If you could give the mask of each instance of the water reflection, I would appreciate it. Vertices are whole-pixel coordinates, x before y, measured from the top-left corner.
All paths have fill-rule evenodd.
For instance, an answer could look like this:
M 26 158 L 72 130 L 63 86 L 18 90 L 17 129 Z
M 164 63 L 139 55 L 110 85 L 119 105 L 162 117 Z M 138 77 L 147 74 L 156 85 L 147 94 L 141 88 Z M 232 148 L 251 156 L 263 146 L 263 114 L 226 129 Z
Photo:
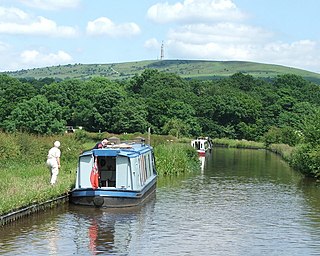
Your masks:
M 206 157 L 204 156 L 199 156 L 199 159 L 201 168 L 201 172 L 203 175 L 204 172 L 206 160 Z
M 58 251 L 58 245 L 57 243 L 59 238 L 58 234 L 58 230 L 57 227 L 53 227 L 50 229 L 50 233 L 48 237 L 48 242 L 49 254 L 52 255 L 57 255 Z
M 149 215 L 151 215 L 155 204 L 155 195 L 142 206 L 123 209 L 107 209 L 86 207 L 71 205 L 65 205 L 41 214 L 37 214 L 0 228 L 0 255 L 15 255 L 25 251 L 30 255 L 96 255 L 100 254 L 115 255 L 127 255 L 133 234 L 143 230 Z
M 108 209 L 77 206 L 70 205 L 69 211 L 74 217 L 73 223 L 76 227 L 76 234 L 75 241 L 77 254 L 85 254 L 88 248 L 92 255 L 103 254 L 107 253 L 109 255 L 114 254 L 121 255 L 125 255 L 130 245 L 132 238 L 132 233 L 141 228 L 145 225 L 146 215 L 152 214 L 153 209 L 155 202 L 155 197 L 146 202 L 143 206 L 120 209 Z M 82 232 L 86 229 L 87 233 Z

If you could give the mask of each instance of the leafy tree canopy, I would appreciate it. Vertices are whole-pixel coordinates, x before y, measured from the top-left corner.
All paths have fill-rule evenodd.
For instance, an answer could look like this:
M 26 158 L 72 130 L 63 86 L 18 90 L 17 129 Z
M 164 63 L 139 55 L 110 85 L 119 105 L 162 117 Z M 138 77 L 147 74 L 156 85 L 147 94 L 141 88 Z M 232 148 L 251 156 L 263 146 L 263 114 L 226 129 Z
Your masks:
M 7 119 L 6 118 L 4 126 L 5 130 L 12 132 L 18 131 L 22 132 L 26 132 L 36 134 L 51 134 L 60 133 L 64 132 L 65 126 L 65 122 L 62 117 L 61 112 L 62 108 L 55 102 L 49 102 L 44 96 L 38 95 L 28 100 L 18 103 L 17 107 L 13 110 Z

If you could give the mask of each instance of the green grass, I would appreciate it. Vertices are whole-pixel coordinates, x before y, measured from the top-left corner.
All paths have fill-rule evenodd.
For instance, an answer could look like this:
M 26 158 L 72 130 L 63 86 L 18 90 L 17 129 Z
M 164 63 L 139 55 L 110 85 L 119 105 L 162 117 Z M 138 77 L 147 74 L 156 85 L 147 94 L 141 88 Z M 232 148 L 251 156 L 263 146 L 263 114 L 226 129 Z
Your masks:
M 320 84 L 320 74 L 304 70 L 277 65 L 242 61 L 215 61 L 193 60 L 148 60 L 144 61 L 104 64 L 85 64 L 63 65 L 25 70 L 10 72 L 4 72 L 11 76 L 19 78 L 34 78 L 38 79 L 48 77 L 58 79 L 65 79 L 69 78 L 82 79 L 89 79 L 96 76 L 102 76 L 113 80 L 130 78 L 136 74 L 140 74 L 146 69 L 156 69 L 160 71 L 174 73 L 185 78 L 210 79 L 216 79 L 226 77 L 238 72 L 251 75 L 257 78 L 263 78 L 267 79 L 276 77 L 277 75 L 288 74 L 293 74 L 301 76 L 306 79 Z
M 67 193 L 74 184 L 78 155 L 83 150 L 82 142 L 75 139 L 75 136 L 66 135 L 45 137 L 29 135 L 20 133 L 14 134 L 10 134 L 0 133 L 0 173 L 1 177 L 0 182 L 0 215 L 25 206 L 35 203 L 41 203 Z M 50 172 L 46 165 L 46 158 L 48 150 L 52 147 L 55 140 L 61 141 L 61 150 L 62 154 L 61 161 L 61 169 L 58 176 L 58 183 L 54 186 L 50 186 Z
M 1 169 L 0 171 L 2 178 L 0 181 L 0 199 L 1 203 L 0 208 L 0 215 L 22 207 L 30 205 L 34 203 L 40 203 L 56 197 L 63 194 L 66 194 L 74 184 L 75 171 L 66 164 L 60 172 L 58 176 L 58 183 L 54 186 L 50 186 L 50 172 L 44 163 L 36 165 L 27 163 L 12 163 L 10 168 L 5 170 Z

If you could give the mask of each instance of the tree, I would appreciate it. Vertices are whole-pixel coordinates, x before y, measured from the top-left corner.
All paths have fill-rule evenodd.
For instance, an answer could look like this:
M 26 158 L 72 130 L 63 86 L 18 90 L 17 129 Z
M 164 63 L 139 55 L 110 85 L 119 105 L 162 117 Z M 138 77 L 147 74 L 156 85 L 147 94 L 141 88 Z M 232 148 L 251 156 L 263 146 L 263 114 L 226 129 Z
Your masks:
M 12 78 L 7 75 L 0 75 L 0 123 L 3 122 L 10 113 L 16 106 L 18 103 L 24 101 L 22 100 L 30 99 L 36 95 L 37 93 L 36 89 L 30 84 L 28 83 L 23 83 L 18 80 L 19 79 Z
M 102 116 L 98 111 L 95 106 L 95 103 L 88 99 L 84 98 L 78 101 L 75 105 L 75 110 L 71 118 L 73 123 L 77 125 L 77 126 L 81 126 L 85 128 L 85 130 L 91 131 L 95 131 L 99 130 L 104 129 L 105 125 L 105 122 Z
M 306 117 L 303 133 L 305 137 L 305 142 L 308 143 L 313 146 L 320 145 L 320 108 L 317 108 L 317 109 L 314 114 L 310 114 L 307 119 Z
M 51 102 L 56 101 L 62 108 L 62 114 L 64 118 L 69 125 L 77 125 L 73 119 L 74 113 L 78 112 L 77 111 L 76 107 L 81 99 L 86 99 L 88 98 L 86 94 L 86 89 L 84 85 L 81 81 L 74 79 L 69 79 L 59 83 L 55 82 L 48 85 L 44 85 L 41 91 L 42 95 L 46 96 L 47 100 Z
M 129 83 L 128 88 L 129 91 L 140 95 L 140 97 L 153 97 L 154 93 L 161 91 L 166 90 L 168 95 L 172 90 L 174 88 L 182 88 L 186 89 L 186 87 L 190 85 L 184 80 L 176 74 L 161 72 L 157 70 L 147 69 L 139 76 L 133 77 Z M 187 89 L 190 91 L 190 88 Z
M 199 136 L 201 133 L 201 128 L 196 119 L 195 114 L 195 110 L 190 104 L 176 100 L 174 101 L 170 101 L 168 104 L 168 108 L 166 120 L 167 120 L 164 125 L 163 130 L 166 133 L 171 134 L 169 133 L 168 132 L 169 127 L 174 127 L 174 129 L 180 134 L 178 135 L 191 136 Z
M 246 75 L 242 73 L 236 73 L 230 77 L 230 81 L 232 85 L 233 86 L 238 88 L 244 91 L 249 91 L 253 89 L 256 85 L 256 82 L 254 78 L 250 75 Z
M 122 101 L 118 105 L 113 108 L 112 123 L 110 130 L 115 133 L 125 133 L 123 132 L 132 133 L 139 132 L 143 133 L 146 132 L 149 125 L 147 121 L 147 116 L 146 105 L 142 99 L 138 100 L 133 98 L 129 98 Z
M 134 93 L 136 93 L 141 94 L 141 90 L 143 89 L 145 83 L 150 79 L 155 76 L 159 75 L 159 71 L 157 70 L 151 69 L 147 69 L 140 75 L 135 75 L 130 81 L 128 85 L 128 89 Z
M 114 110 L 114 108 L 117 108 L 127 96 L 127 94 L 123 87 L 119 86 L 117 83 L 101 77 L 97 77 L 99 78 L 94 78 L 86 82 L 85 87 L 85 91 L 86 93 L 84 97 L 89 100 L 93 103 L 92 116 L 96 117 L 92 125 L 93 132 L 99 129 L 106 130 L 110 131 L 114 123 L 114 116 L 118 114 Z
M 249 126 L 255 124 L 260 117 L 262 105 L 259 99 L 254 98 L 248 94 L 241 91 L 237 89 L 236 90 L 229 87 L 225 87 L 214 91 L 215 94 L 210 96 L 212 100 L 211 104 L 211 108 L 208 104 L 206 111 L 211 113 L 211 117 L 216 121 L 218 125 L 223 126 L 223 130 L 220 127 L 221 135 L 218 136 L 228 135 L 234 138 L 242 139 L 245 133 L 238 129 L 245 126 L 238 124 L 243 123 Z M 213 109 L 210 111 L 209 109 Z
M 36 96 L 29 100 L 26 100 L 18 104 L 17 106 L 11 113 L 4 123 L 4 129 L 11 132 L 19 131 L 24 132 L 36 134 L 55 134 L 64 132 L 65 128 L 65 122 L 62 116 L 62 108 L 55 102 L 50 102 L 43 96 Z
M 279 127 L 290 127 L 298 131 L 302 131 L 303 128 L 305 124 L 306 119 L 311 115 L 315 114 L 316 108 L 317 107 L 307 102 L 300 102 L 293 105 L 290 111 L 284 111 L 280 113 L 278 120 Z
M 178 138 L 182 136 L 189 136 L 190 126 L 184 122 L 180 119 L 176 118 L 172 118 L 166 122 L 163 128 L 163 132 L 166 134 L 174 136 Z
M 272 126 L 264 135 L 263 138 L 264 143 L 268 146 L 271 144 L 276 143 L 281 143 L 281 129 L 277 127 Z

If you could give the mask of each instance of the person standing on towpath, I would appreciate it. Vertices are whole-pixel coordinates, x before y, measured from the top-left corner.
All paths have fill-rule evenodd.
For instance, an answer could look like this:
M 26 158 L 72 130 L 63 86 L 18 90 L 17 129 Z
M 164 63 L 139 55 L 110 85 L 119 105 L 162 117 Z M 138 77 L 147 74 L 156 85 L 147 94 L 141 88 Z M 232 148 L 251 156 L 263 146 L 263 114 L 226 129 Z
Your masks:
M 51 177 L 50 184 L 53 185 L 56 183 L 58 174 L 59 173 L 60 163 L 61 152 L 59 148 L 60 147 L 60 143 L 59 141 L 55 141 L 54 144 L 54 146 L 50 149 L 48 153 L 47 162 L 46 162 L 51 172 Z

